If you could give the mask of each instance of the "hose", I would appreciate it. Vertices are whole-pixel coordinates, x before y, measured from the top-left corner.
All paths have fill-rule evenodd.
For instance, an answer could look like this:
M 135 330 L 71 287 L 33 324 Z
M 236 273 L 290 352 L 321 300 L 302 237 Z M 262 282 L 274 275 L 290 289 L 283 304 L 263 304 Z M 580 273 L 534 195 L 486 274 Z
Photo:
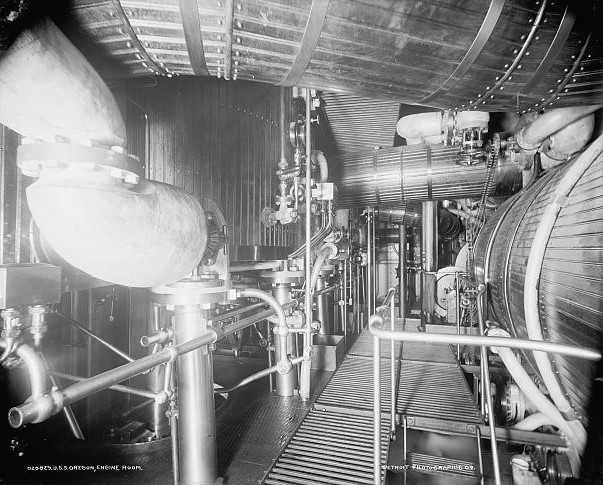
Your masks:
M 539 295 L 539 279 L 544 260 L 547 245 L 559 213 L 563 207 L 568 196 L 573 188 L 594 162 L 599 159 L 603 148 L 603 135 L 601 135 L 582 153 L 568 169 L 558 184 L 540 219 L 529 253 L 524 284 L 524 310 L 527 333 L 529 338 L 533 340 L 543 340 L 538 303 Z M 551 397 L 561 412 L 567 415 L 573 415 L 573 410 L 554 373 L 548 356 L 544 353 L 534 351 L 534 358 L 544 383 Z M 572 426 L 575 432 L 585 440 L 586 432 L 579 420 L 574 420 Z

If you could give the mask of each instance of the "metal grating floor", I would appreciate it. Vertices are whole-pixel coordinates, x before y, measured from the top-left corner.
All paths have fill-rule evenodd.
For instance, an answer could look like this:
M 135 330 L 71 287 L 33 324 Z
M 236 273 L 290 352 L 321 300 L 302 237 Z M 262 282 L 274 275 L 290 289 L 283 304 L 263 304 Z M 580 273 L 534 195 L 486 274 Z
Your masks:
M 333 376 L 316 402 L 316 407 L 326 406 L 370 410 L 372 413 L 373 405 L 373 364 L 371 359 L 347 357 Z M 390 367 L 389 360 L 387 364 L 382 362 L 381 374 L 382 412 L 390 412 L 391 400 L 390 390 L 391 386 Z
M 313 410 L 308 415 L 268 475 L 264 483 L 268 485 L 342 485 L 365 484 L 369 485 L 373 483 L 373 440 L 373 420 L 371 416 L 357 415 L 329 411 Z M 386 464 L 388 447 L 388 421 L 382 420 L 382 462 Z
M 476 428 L 463 426 L 462 423 L 481 424 L 482 419 L 474 401 L 473 396 L 458 364 L 447 364 L 402 360 L 398 388 L 397 412 L 409 418 L 407 422 L 410 427 L 421 426 L 431 427 L 464 433 L 474 434 Z M 448 428 L 444 425 L 451 422 Z M 439 427 L 440 422 L 445 428 Z M 460 422 L 460 427 L 454 424 Z
M 424 343 L 415 343 L 405 342 L 402 349 L 402 360 L 422 361 L 426 361 L 434 363 L 445 363 L 456 364 L 457 361 L 451 345 L 443 345 Z
M 366 330 L 361 333 L 348 353 L 351 356 L 372 358 L 373 354 L 373 336 Z M 382 359 L 385 358 L 389 359 L 391 355 L 391 342 L 382 340 L 380 342 L 380 355 Z M 395 342 L 395 347 L 394 354 L 396 358 L 399 358 L 402 342 Z

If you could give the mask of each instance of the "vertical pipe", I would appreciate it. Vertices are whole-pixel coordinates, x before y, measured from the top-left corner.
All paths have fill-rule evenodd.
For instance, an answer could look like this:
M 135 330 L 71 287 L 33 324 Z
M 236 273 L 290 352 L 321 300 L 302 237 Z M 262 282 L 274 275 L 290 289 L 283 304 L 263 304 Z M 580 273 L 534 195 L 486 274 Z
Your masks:
M 496 433 L 495 427 L 496 427 L 490 382 L 490 378 L 488 366 L 488 350 L 486 346 L 481 346 L 481 367 L 483 370 L 483 377 L 482 390 L 486 397 L 486 402 L 488 413 L 488 421 L 490 433 L 490 438 L 494 473 L 495 477 L 495 485 L 501 484 Z M 485 331 L 482 299 L 485 293 L 485 286 L 481 284 L 478 288 L 477 302 L 478 312 L 478 321 L 480 336 L 485 336 Z
M 178 416 L 176 411 L 176 407 L 172 402 L 170 406 L 170 418 L 169 418 L 171 433 L 172 455 L 172 463 L 173 481 L 173 485 L 179 485 L 179 447 L 178 424 Z
M 267 348 L 268 362 L 268 367 L 271 368 L 273 364 L 272 351 L 269 344 Z M 270 393 L 274 392 L 274 377 L 272 373 L 269 376 L 269 387 Z M 267 322 L 267 335 L 270 335 L 270 324 L 271 323 Z M 278 339 L 275 339 L 275 347 L 276 345 L 276 340 Z
M 460 301 L 460 283 L 459 276 L 458 272 L 455 272 L 455 291 L 456 317 L 457 335 L 460 335 L 461 322 Z M 457 344 L 457 359 L 460 363 L 461 358 L 460 349 L 460 344 Z
M 310 90 L 306 89 L 305 107 L 306 109 L 306 151 L 305 156 L 306 160 L 305 175 L 305 199 L 305 278 L 306 282 L 305 299 L 306 329 L 304 343 L 304 360 L 301 367 L 300 398 L 309 400 L 310 394 L 311 361 L 312 343 L 312 288 L 310 283 L 312 271 L 311 264 L 312 263 L 311 256 L 311 191 L 311 97 Z
M 378 337 L 373 336 L 373 413 L 374 417 L 373 428 L 373 481 L 374 485 L 381 485 L 381 458 L 380 454 L 381 440 L 381 406 L 380 359 L 380 341 Z
M 435 287 L 433 275 L 437 269 L 437 246 L 438 242 L 437 227 L 437 202 L 433 201 L 422 202 L 422 246 L 423 260 L 422 283 L 422 319 L 423 323 L 431 323 L 435 307 Z
M 395 342 L 392 338 L 390 342 L 390 363 L 391 367 L 390 371 L 391 383 L 391 425 L 390 436 L 393 440 L 396 428 L 395 416 L 396 412 L 396 370 L 395 366 L 396 362 L 395 351 Z M 395 299 L 392 295 L 390 306 L 390 328 L 392 332 L 395 331 Z
M 399 225 L 399 269 L 400 273 L 399 284 L 399 316 L 402 320 L 402 325 L 404 325 L 404 319 L 406 315 L 406 289 L 407 285 L 406 278 L 406 253 L 407 241 L 406 226 L 402 221 Z
M 342 307 L 343 311 L 342 322 L 343 327 L 344 345 L 344 349 L 346 349 L 347 341 L 347 331 L 348 309 L 348 265 L 349 259 L 345 259 L 343 262 L 343 292 L 342 297 L 343 303 Z
M 371 314 L 375 311 L 376 304 L 378 285 L 378 274 L 379 274 L 377 262 L 376 241 L 376 222 L 375 211 L 374 206 L 371 210 L 372 214 L 372 233 L 370 236 L 372 239 L 372 261 L 373 271 L 372 284 L 373 282 L 372 292 L 373 300 L 372 305 L 372 310 Z
M 178 363 L 178 403 L 179 473 L 181 485 L 203 485 L 214 482 L 217 478 L 217 456 L 215 422 L 215 411 L 213 385 L 213 364 L 210 350 L 206 346 L 180 356 Z M 177 305 L 174 311 L 174 320 L 176 340 L 177 344 L 192 340 L 207 332 L 207 323 L 205 312 L 200 305 Z
M 478 448 L 478 456 L 480 471 L 480 484 L 483 485 L 484 483 L 484 479 L 483 460 L 482 456 L 481 437 L 481 432 L 479 427 L 476 427 L 476 436 Z
M 276 394 L 280 396 L 293 396 L 297 387 L 297 373 L 296 366 L 292 366 L 286 374 L 276 373 Z M 282 339 L 275 337 L 275 358 L 276 362 L 282 361 L 283 355 L 294 355 L 294 342 L 295 334 L 290 332 L 287 336 L 286 343 L 286 348 L 283 349 Z M 291 302 L 291 286 L 288 284 L 278 284 L 272 288 L 272 293 L 276 300 L 282 305 Z M 286 315 L 290 313 L 290 310 L 285 310 Z
M 159 439 L 169 435 L 170 425 L 166 413 L 169 403 L 162 403 L 154 402 L 149 408 L 149 414 L 148 418 L 150 430 L 154 433 L 156 438 Z M 164 389 L 165 366 L 156 366 L 150 370 L 146 376 L 147 388 L 151 391 L 156 392 L 160 392 Z M 160 319 L 160 306 L 154 304 L 151 318 L 147 318 L 147 335 L 153 335 L 159 332 L 161 326 Z M 154 349 L 155 345 L 150 347 Z
M 286 93 L 288 88 L 280 87 L 279 90 L 279 118 L 280 138 L 279 136 L 280 144 L 280 159 L 278 165 L 278 169 L 284 169 L 288 167 L 287 152 L 288 137 L 287 136 L 286 113 Z
M 320 321 L 321 325 L 319 333 L 324 336 L 325 335 L 333 335 L 333 322 L 331 321 L 327 294 L 321 294 L 316 297 L 316 309 L 315 313 L 316 319 Z M 315 289 L 317 291 L 326 289 L 326 284 L 325 277 L 321 274 L 317 279 Z
M 367 276 L 366 281 L 366 291 L 367 299 L 366 303 L 367 309 L 367 314 L 369 317 L 373 314 L 372 305 L 373 298 L 372 287 L 372 270 L 373 272 L 372 263 L 372 246 L 374 242 L 372 238 L 372 226 L 373 222 L 372 215 L 372 208 L 367 209 L 367 259 L 366 272 Z

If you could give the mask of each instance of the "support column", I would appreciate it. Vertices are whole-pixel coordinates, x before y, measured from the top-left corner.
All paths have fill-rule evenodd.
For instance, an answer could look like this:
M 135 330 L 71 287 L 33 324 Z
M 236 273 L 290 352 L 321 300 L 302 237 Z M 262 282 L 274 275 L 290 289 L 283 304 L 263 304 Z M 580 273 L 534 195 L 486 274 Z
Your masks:
M 211 351 L 206 346 L 178 357 L 178 424 L 180 485 L 205 485 L 214 483 L 218 476 L 215 422 L 215 411 L 213 385 L 213 367 Z M 175 342 L 177 344 L 195 339 L 205 333 L 207 328 L 207 316 L 200 304 L 176 305 L 174 312 Z
M 437 217 L 437 201 L 428 201 L 422 203 L 422 257 L 423 267 L 422 276 L 422 323 L 432 323 L 435 310 L 435 274 L 437 270 L 438 246 Z

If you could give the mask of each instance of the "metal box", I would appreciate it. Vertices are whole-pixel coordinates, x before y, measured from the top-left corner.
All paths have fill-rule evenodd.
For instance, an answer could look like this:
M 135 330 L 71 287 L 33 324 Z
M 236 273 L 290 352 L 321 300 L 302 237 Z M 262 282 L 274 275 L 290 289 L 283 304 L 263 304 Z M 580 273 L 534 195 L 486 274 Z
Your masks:
M 313 347 L 311 366 L 314 369 L 319 369 L 329 371 L 335 371 L 343 359 L 345 351 L 343 336 L 331 335 L 333 336 L 323 336 L 319 335 L 315 337 L 315 344 Z
M 60 302 L 61 290 L 61 267 L 47 264 L 7 264 L 0 266 L 0 309 L 13 308 L 21 306 L 43 305 L 56 303 Z

